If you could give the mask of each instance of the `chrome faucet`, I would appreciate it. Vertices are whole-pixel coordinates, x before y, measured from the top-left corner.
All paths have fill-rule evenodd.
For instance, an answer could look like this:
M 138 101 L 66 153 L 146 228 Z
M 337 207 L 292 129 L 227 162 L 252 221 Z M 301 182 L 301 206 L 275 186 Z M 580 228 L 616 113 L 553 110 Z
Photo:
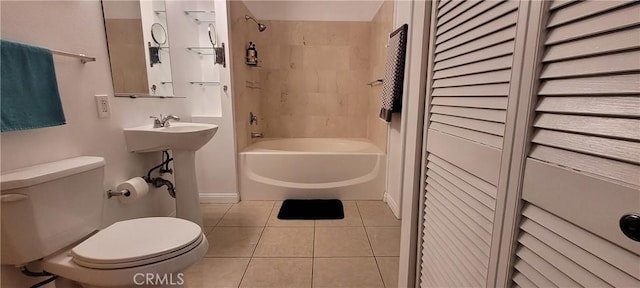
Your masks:
M 256 132 L 251 132 L 251 138 L 262 138 L 264 137 L 263 134 L 264 133 Z
M 253 114 L 253 112 L 250 112 L 249 119 L 249 124 L 252 125 L 255 123 L 257 126 L 258 122 L 258 118 L 257 115 Z
M 170 122 L 168 121 L 173 120 L 178 121 L 181 119 L 177 116 L 171 114 L 163 117 L 161 113 L 159 117 L 151 116 L 149 117 L 154 119 L 154 121 L 153 128 L 170 127 Z
M 161 120 L 160 120 L 162 128 L 163 127 L 170 127 L 170 120 L 180 121 L 180 118 L 177 116 L 171 114 L 164 117 L 163 118 L 161 114 Z

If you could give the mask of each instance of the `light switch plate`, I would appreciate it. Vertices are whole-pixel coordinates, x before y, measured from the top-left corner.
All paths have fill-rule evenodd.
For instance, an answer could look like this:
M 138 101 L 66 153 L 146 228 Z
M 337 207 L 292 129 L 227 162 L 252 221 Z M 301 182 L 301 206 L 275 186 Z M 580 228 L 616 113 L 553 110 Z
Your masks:
M 98 116 L 100 118 L 109 118 L 110 116 L 110 106 L 108 98 L 108 95 L 95 95 L 95 99 Z

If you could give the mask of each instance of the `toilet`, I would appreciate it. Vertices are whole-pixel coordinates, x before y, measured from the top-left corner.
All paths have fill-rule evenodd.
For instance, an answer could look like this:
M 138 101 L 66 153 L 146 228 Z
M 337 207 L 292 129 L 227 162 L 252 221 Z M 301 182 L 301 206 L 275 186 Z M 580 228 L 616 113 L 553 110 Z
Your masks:
M 169 217 L 151 217 L 120 221 L 100 230 L 103 202 L 107 198 L 103 189 L 104 167 L 104 158 L 84 156 L 3 172 L 0 178 L 1 216 L 1 264 L 21 267 L 40 266 L 45 271 L 58 276 L 62 283 L 73 283 L 85 287 L 120 287 L 161 286 L 178 287 L 184 284 L 184 276 L 180 273 L 203 257 L 208 248 L 208 243 L 200 226 L 187 220 Z

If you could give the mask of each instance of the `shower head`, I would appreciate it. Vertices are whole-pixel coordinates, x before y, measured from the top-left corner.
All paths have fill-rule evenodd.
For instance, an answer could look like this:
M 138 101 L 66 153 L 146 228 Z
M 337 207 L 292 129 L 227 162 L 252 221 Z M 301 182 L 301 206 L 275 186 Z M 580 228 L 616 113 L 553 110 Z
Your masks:
M 250 19 L 254 21 L 258 26 L 259 33 L 260 32 L 262 32 L 266 30 L 267 26 L 259 22 L 254 18 L 248 15 L 245 15 L 245 20 L 250 20 Z
M 259 32 L 264 32 L 262 31 L 266 30 L 267 27 L 263 24 L 262 23 L 258 23 L 258 28 Z

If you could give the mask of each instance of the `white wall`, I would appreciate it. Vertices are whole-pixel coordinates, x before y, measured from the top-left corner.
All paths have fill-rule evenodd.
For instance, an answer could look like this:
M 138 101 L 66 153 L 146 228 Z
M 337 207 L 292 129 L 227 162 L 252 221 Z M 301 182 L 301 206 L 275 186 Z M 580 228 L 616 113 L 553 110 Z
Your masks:
M 112 188 L 122 181 L 145 173 L 160 158 L 159 154 L 145 155 L 132 154 L 126 151 L 122 128 L 150 123 L 149 115 L 166 114 L 190 115 L 188 99 L 138 99 L 114 98 L 100 1 L 1 1 L 1 38 L 48 47 L 54 49 L 96 56 L 97 60 L 83 65 L 77 59 L 54 55 L 58 83 L 67 125 L 23 131 L 0 133 L 1 153 L 1 171 L 83 155 L 93 155 L 105 157 L 107 163 L 105 176 L 104 189 Z M 116 199 L 105 200 L 103 226 L 119 220 L 147 216 L 166 216 L 174 212 L 174 202 L 164 190 L 155 191 L 137 203 L 128 206 L 120 204 Z M 94 99 L 94 94 L 108 94 L 111 105 L 111 117 L 107 119 L 98 119 Z M 14 279 L 3 266 L 2 287 L 26 287 L 26 284 L 6 284 L 7 279 Z
M 320 1 L 316 0 L 274 1 L 269 1 L 243 0 L 244 4 L 257 19 L 262 20 L 308 21 L 371 21 L 382 4 L 383 0 L 362 0 L 358 1 L 330 0 L 324 0 Z
M 188 117 L 192 122 L 215 124 L 219 126 L 218 131 L 211 141 L 196 152 L 196 171 L 201 202 L 214 203 L 234 203 L 238 201 L 235 139 L 231 92 L 229 45 L 227 18 L 227 3 L 223 0 L 216 1 L 166 1 L 171 44 L 171 53 L 174 87 L 174 91 L 177 96 L 187 96 L 190 100 L 190 111 Z M 212 14 L 185 15 L 184 10 L 192 10 L 215 11 L 215 24 L 219 43 L 223 42 L 227 45 L 226 52 L 227 66 L 214 65 L 213 56 L 207 55 L 199 55 L 192 51 L 186 50 L 188 46 L 199 47 L 211 47 L 207 32 L 208 22 L 197 23 L 194 19 L 209 20 L 214 18 Z M 192 81 L 220 81 L 220 86 L 204 86 L 188 84 Z M 225 84 L 228 88 L 228 93 L 222 92 Z M 202 50 L 208 53 L 212 50 Z

